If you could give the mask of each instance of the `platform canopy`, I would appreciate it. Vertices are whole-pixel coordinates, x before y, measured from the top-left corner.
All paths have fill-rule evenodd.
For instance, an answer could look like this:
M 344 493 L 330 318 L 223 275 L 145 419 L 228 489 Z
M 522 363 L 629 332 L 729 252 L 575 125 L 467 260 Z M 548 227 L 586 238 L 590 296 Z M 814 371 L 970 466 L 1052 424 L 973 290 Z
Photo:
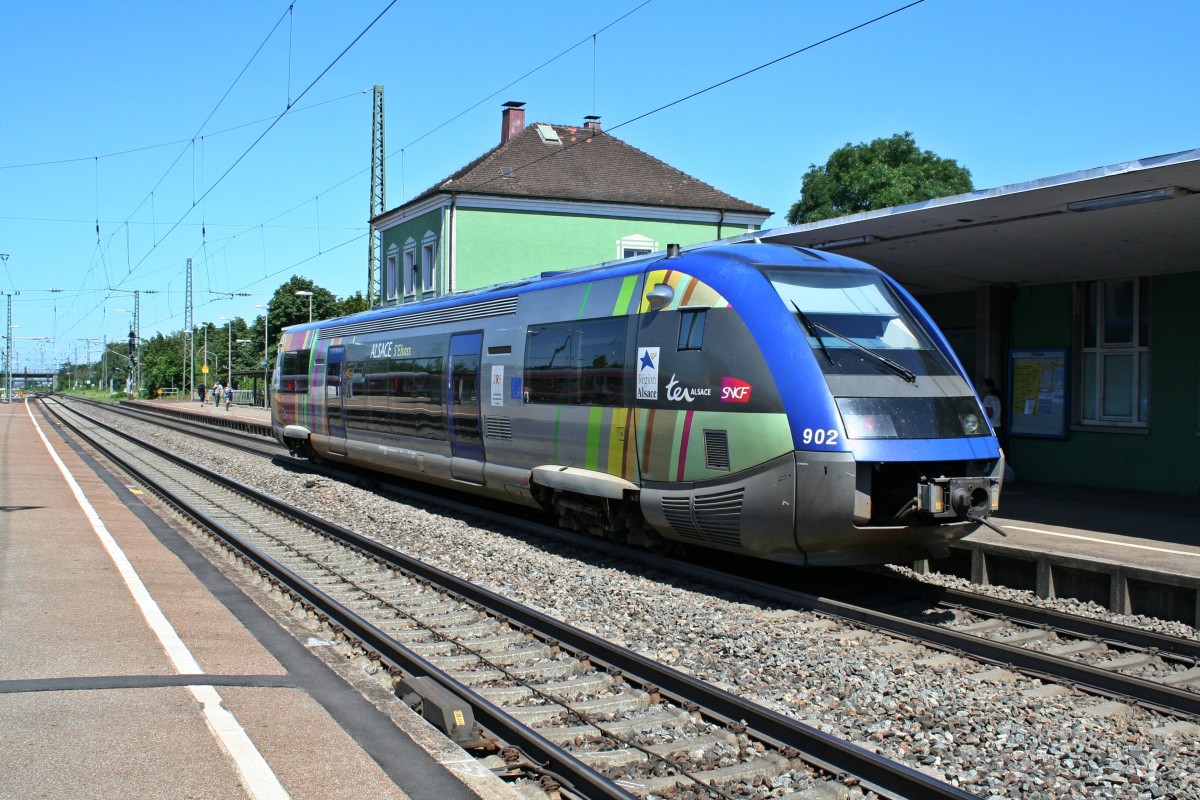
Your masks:
M 833 251 L 866 261 L 884 270 L 916 294 L 969 290 L 987 284 L 1033 285 L 1200 270 L 1200 149 L 1196 149 L 922 202 L 758 233 L 760 240 Z

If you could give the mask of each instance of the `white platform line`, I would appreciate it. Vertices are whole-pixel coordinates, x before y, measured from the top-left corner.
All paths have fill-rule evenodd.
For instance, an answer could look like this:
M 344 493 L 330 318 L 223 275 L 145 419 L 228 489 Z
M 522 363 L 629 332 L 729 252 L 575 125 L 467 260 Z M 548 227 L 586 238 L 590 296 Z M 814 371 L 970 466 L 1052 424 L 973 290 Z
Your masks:
M 70 471 L 55 451 L 26 403 L 26 410 L 40 437 L 108 554 L 114 563 L 148 624 L 160 642 L 178 673 L 185 675 L 201 675 L 203 671 L 150 594 L 129 560 L 108 530 Z M 248 794 L 255 800 L 283 800 L 289 797 L 273 771 L 233 714 L 223 707 L 221 697 L 212 685 L 197 684 L 188 687 L 194 698 L 201 704 L 206 724 L 236 765 Z
M 1200 552 L 1183 551 L 1160 547 L 1130 543 L 1109 539 L 1046 530 L 1005 524 L 1004 529 L 1017 530 L 1085 541 L 1143 550 L 1172 555 L 1178 555 L 1192 557 L 1200 557 Z

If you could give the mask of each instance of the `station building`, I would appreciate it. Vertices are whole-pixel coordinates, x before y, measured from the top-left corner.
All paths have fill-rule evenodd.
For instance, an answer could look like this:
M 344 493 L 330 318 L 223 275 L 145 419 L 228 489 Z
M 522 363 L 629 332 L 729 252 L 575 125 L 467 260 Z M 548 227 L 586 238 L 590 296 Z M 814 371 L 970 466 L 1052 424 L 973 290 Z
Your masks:
M 370 220 L 380 234 L 380 304 L 396 305 L 538 275 L 543 272 L 575 268 L 663 250 L 668 243 L 695 244 L 759 230 L 772 211 L 727 194 L 604 132 L 598 118 L 589 118 L 579 125 L 526 124 L 523 103 L 509 102 L 503 107 L 498 145 L 402 205 Z
M 913 293 L 946 333 L 976 384 L 987 376 L 997 381 L 1003 398 L 1005 450 L 1019 480 L 1200 496 L 1200 150 L 1192 150 L 764 232 L 761 240 L 840 252 L 880 267 Z

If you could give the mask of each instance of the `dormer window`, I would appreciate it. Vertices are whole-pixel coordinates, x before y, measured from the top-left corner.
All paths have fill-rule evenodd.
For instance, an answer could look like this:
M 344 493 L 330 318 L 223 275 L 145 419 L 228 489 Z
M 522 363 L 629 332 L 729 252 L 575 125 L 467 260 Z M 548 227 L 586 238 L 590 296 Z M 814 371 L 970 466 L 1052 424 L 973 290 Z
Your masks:
M 640 234 L 632 234 L 616 241 L 617 259 L 629 258 L 643 255 L 647 255 L 660 249 L 656 241 Z

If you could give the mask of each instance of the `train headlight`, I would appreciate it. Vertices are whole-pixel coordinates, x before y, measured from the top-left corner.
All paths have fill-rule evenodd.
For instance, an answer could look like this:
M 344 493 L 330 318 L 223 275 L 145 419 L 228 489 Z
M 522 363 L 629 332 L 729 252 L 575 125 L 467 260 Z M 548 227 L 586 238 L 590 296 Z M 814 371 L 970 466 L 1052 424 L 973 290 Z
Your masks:
M 981 429 L 981 419 L 977 414 L 971 413 L 967 413 L 961 417 L 962 425 L 964 434 L 970 436 L 977 435 Z

